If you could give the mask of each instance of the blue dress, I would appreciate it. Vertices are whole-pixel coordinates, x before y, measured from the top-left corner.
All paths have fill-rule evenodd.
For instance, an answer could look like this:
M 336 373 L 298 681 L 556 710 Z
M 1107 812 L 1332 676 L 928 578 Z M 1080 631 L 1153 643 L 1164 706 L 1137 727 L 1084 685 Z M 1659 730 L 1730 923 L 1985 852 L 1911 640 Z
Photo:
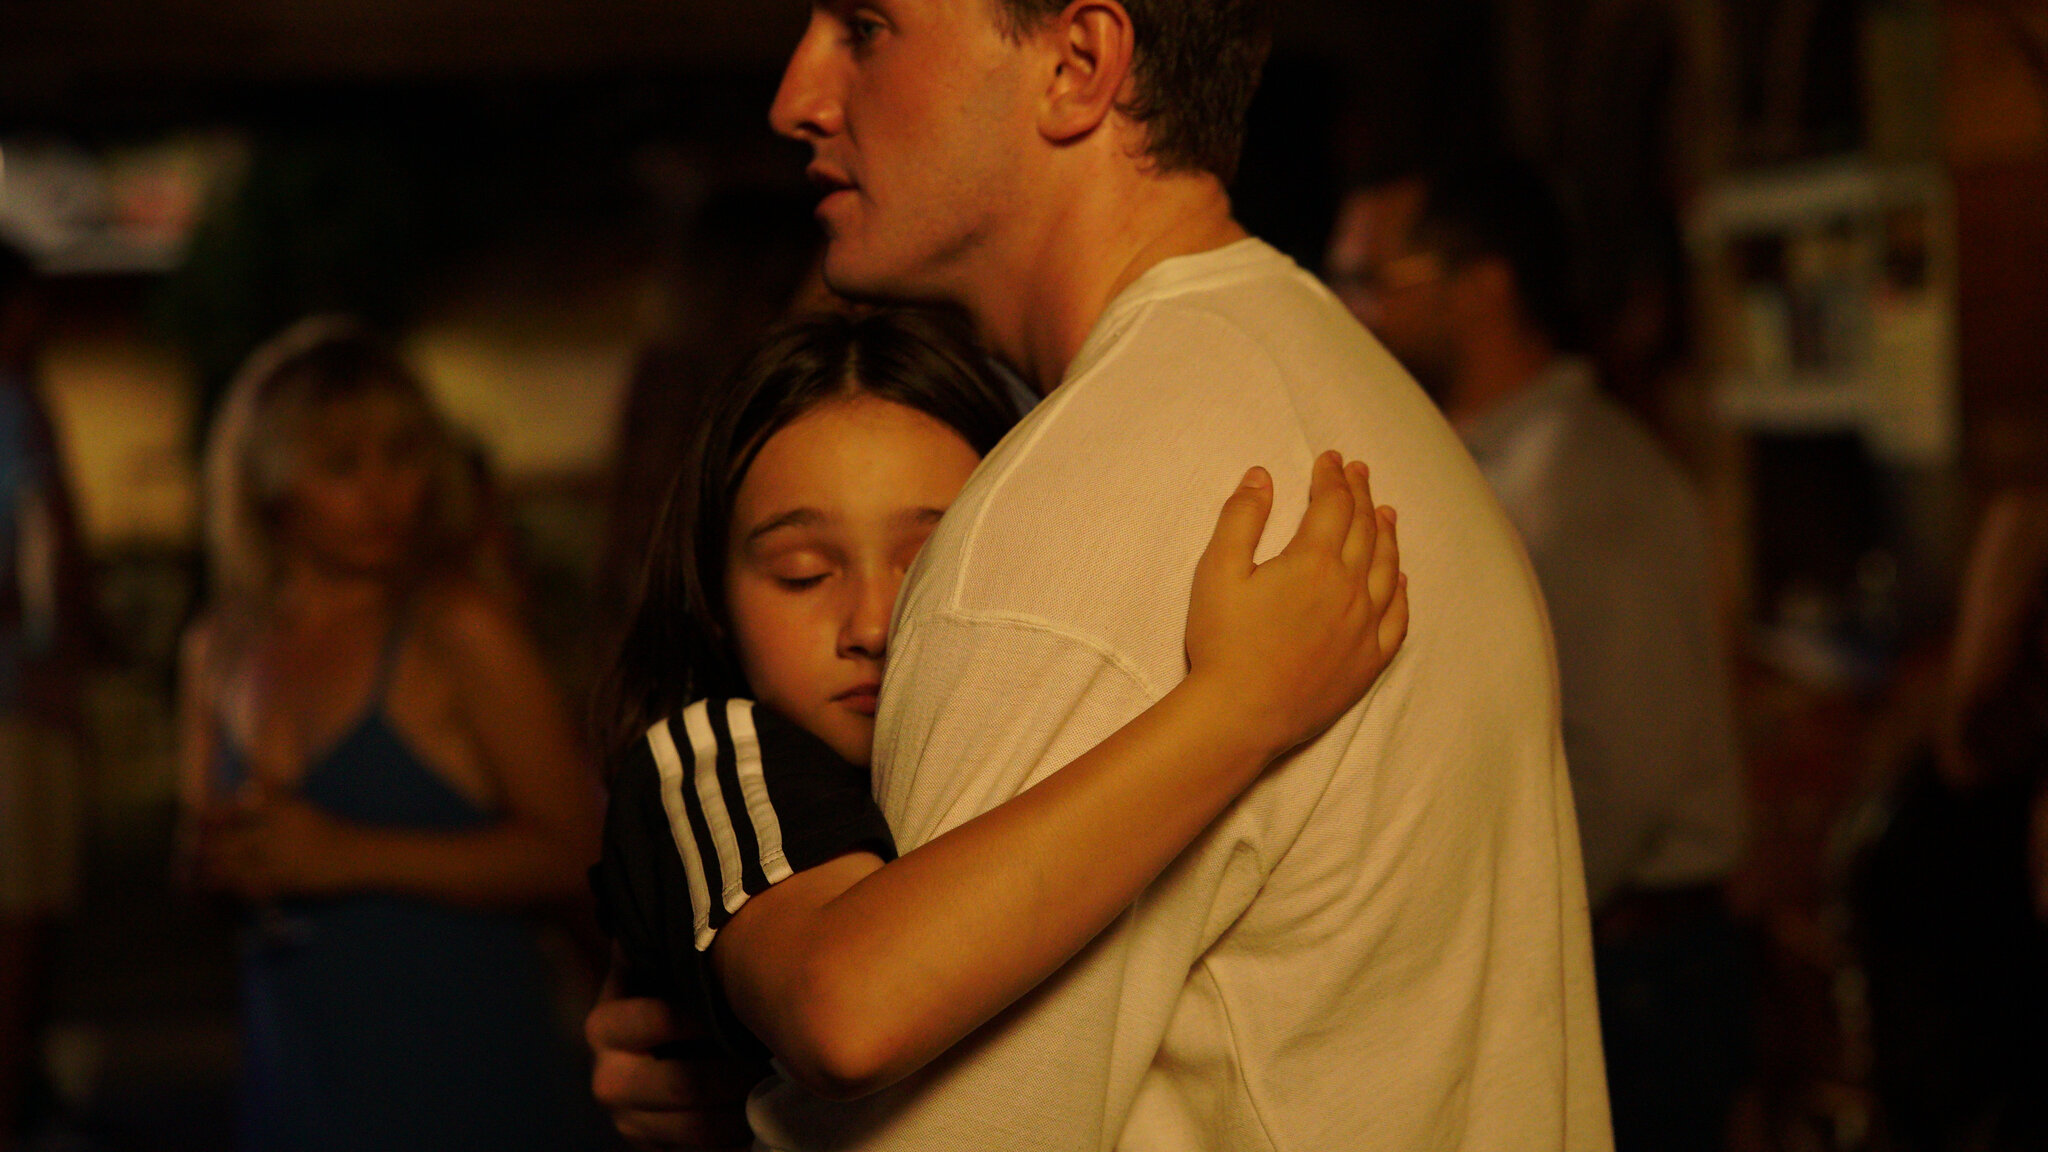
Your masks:
M 251 1152 L 540 1152 L 588 1146 L 589 1112 L 567 1045 L 553 1024 L 546 968 L 531 925 L 517 913 L 464 909 L 403 896 L 367 893 L 328 899 L 292 899 L 258 912 L 245 938 L 242 982 L 244 1049 L 243 1147 Z M 451 788 L 410 749 L 385 716 L 384 694 L 397 644 L 387 647 L 365 715 L 308 768 L 298 792 L 303 800 L 339 819 L 373 827 L 452 832 L 485 827 L 495 819 Z M 247 778 L 247 760 L 224 738 L 217 766 L 220 783 L 231 792 Z

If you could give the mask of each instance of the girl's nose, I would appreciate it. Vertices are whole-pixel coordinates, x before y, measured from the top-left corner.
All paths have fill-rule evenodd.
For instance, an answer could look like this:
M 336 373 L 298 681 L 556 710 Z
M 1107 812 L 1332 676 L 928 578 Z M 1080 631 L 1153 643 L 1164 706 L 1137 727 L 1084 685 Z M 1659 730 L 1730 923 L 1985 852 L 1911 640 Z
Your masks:
M 861 580 L 852 591 L 852 600 L 842 632 L 840 647 L 842 656 L 859 656 L 880 660 L 885 656 L 896 593 L 900 580 L 896 578 L 880 577 Z

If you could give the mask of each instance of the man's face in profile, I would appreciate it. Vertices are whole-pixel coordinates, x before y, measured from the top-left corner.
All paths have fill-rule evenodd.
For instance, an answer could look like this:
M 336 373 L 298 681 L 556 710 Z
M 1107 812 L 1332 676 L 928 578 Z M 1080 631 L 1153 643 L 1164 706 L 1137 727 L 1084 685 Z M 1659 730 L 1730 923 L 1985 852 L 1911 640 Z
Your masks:
M 1424 188 L 1412 181 L 1352 193 L 1342 204 L 1326 257 L 1326 277 L 1334 292 L 1441 404 L 1454 358 L 1446 292 L 1448 271 L 1440 253 L 1418 249 L 1411 243 L 1414 226 L 1424 204 Z
M 1002 218 L 1027 193 L 1021 158 L 1036 138 L 1029 94 L 1029 54 L 998 25 L 994 0 L 824 0 L 814 6 L 809 26 L 791 57 L 769 118 L 778 132 L 812 145 L 814 158 L 808 174 L 824 195 L 817 212 L 829 238 L 824 275 L 833 289 L 849 294 L 909 298 L 949 294 L 996 234 Z

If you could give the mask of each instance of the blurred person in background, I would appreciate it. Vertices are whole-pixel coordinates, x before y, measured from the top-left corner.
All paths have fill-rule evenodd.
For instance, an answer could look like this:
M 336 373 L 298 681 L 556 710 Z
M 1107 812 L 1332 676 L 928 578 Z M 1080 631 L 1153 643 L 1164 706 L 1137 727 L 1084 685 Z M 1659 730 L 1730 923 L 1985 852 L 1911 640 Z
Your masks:
M 1858 859 L 1851 896 L 1858 943 L 1869 987 L 1875 1082 L 1885 1131 L 1896 1147 L 1914 1152 L 1960 1149 L 2005 1152 L 2048 1147 L 2048 486 L 2006 489 L 1988 502 L 1967 563 L 1949 662 L 1930 739 L 1920 744 L 1889 788 L 1881 829 Z
M 596 833 L 594 778 L 527 632 L 479 576 L 471 472 L 421 386 L 389 348 L 346 320 L 311 319 L 254 353 L 229 392 L 208 447 L 206 524 L 213 601 L 183 643 L 179 725 L 189 865 L 197 882 L 239 898 L 250 911 L 243 963 L 244 1146 L 251 1149 L 548 1151 L 579 1146 L 587 1117 L 569 1047 L 553 1020 L 547 971 L 526 911 L 580 896 Z
M 82 556 L 51 425 L 36 386 L 35 370 L 45 324 L 34 269 L 26 254 L 0 241 L 0 1149 L 11 1147 L 46 1096 L 36 1061 L 47 998 L 51 927 L 75 906 L 78 885 L 82 726 L 78 697 L 90 623 Z
M 1548 605 L 1561 677 L 1564 736 L 1594 917 L 1596 968 L 1618 1150 L 1719 1150 L 1743 1069 L 1744 999 L 1738 940 L 1721 891 L 1745 849 L 1744 791 L 1709 572 L 1706 526 L 1689 483 L 1644 427 L 1600 391 L 1588 363 L 1566 353 L 1575 335 L 1568 228 L 1551 188 L 1533 165 L 1491 158 L 1358 188 L 1344 200 L 1326 262 L 1332 288 L 1428 390 L 1460 431 L 1524 539 Z

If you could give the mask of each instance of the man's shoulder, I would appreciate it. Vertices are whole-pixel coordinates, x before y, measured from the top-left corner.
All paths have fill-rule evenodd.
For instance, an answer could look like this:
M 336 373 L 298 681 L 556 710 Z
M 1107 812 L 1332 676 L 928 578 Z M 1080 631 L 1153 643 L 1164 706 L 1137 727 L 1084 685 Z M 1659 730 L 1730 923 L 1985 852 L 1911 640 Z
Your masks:
M 1298 277 L 1261 275 L 1167 293 L 1118 318 L 1122 326 L 985 462 L 933 540 L 909 599 L 911 617 L 928 610 L 1046 621 L 1149 670 L 1179 668 L 1187 597 L 1195 562 L 1214 531 L 1216 513 L 1250 466 L 1265 466 L 1276 479 L 1276 499 L 1259 555 L 1271 555 L 1290 537 L 1305 506 L 1310 462 L 1331 447 L 1370 464 L 1398 505 L 1438 532 L 1472 533 L 1474 501 L 1496 514 L 1463 448 L 1412 380 L 1340 307 Z
M 1148 302 L 1124 318 L 1122 328 L 1091 364 L 1060 387 L 986 460 L 928 545 L 905 597 L 906 622 L 935 610 L 989 625 L 992 644 L 1025 625 L 1104 655 L 1106 664 L 1143 668 L 1150 679 L 1177 659 L 1194 562 L 1212 531 L 1217 510 L 1250 465 L 1264 465 L 1287 486 L 1298 486 L 1312 456 L 1300 412 L 1269 343 L 1205 291 L 1191 291 Z M 1293 514 L 1276 508 L 1275 521 Z
M 1555 459 L 1561 493 L 1577 516 L 1605 523 L 1618 520 L 1637 527 L 1614 542 L 1663 547 L 1667 533 L 1704 534 L 1704 521 L 1697 486 L 1674 454 L 1642 419 L 1605 393 L 1589 393 L 1571 406 L 1565 441 Z M 1646 535 L 1641 528 L 1663 529 Z
M 1378 345 L 1338 300 L 1314 278 L 1274 252 L 1271 259 L 1239 270 L 1237 274 L 1196 280 L 1147 301 L 1142 316 L 1131 323 L 1133 333 L 1157 332 L 1161 327 L 1185 327 L 1233 345 L 1238 354 L 1262 360 L 1281 373 L 1305 362 L 1336 362 L 1361 373 L 1384 367 L 1373 354 Z
M 1401 406 L 1386 403 L 1393 393 L 1419 395 L 1409 376 L 1322 286 L 1275 252 L 1269 260 L 1238 268 L 1235 274 L 1193 279 L 1108 317 L 1068 380 L 1048 401 L 1048 426 L 1040 444 L 1056 444 L 1065 438 L 1104 438 L 1138 446 L 1154 436 L 1181 450 L 1212 443 L 1224 450 L 1300 449 L 1308 439 L 1341 438 L 1347 425 L 1398 420 Z

